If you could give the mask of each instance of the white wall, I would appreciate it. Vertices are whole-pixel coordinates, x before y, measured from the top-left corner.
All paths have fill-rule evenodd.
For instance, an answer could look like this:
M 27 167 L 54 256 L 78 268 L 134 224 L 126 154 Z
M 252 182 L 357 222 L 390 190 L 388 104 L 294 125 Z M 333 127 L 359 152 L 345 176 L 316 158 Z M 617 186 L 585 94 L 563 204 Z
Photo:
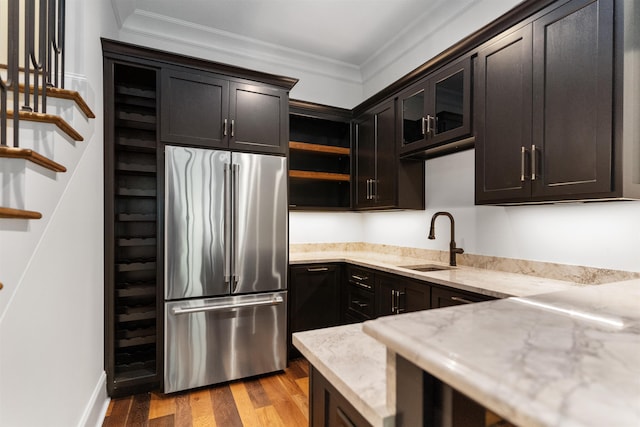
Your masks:
M 450 227 L 446 218 L 438 218 L 436 222 L 436 240 L 432 241 L 427 238 L 431 216 L 437 211 L 444 210 L 453 213 L 456 223 L 456 241 L 467 253 L 632 271 L 640 271 L 640 253 L 637 249 L 640 239 L 640 202 L 615 202 L 577 203 L 531 206 L 497 207 L 491 206 L 474 206 L 474 150 L 467 151 L 426 161 L 426 210 L 417 212 L 367 213 L 364 218 L 363 240 L 367 242 L 432 249 L 448 250 Z
M 426 209 L 422 211 L 404 211 L 355 213 L 309 213 L 291 212 L 290 217 L 291 226 L 290 237 L 292 243 L 317 243 L 357 241 L 447 251 L 450 235 L 450 226 L 447 218 L 441 217 L 436 220 L 436 240 L 427 240 L 431 217 L 435 212 L 443 210 L 453 214 L 456 224 L 456 242 L 466 253 L 640 272 L 640 253 L 637 248 L 640 241 L 640 201 L 554 204 L 550 205 L 501 207 L 493 206 L 474 206 L 474 150 L 466 151 L 426 161 Z
M 87 2 L 80 0 L 67 0 L 67 72 L 78 77 L 86 77 L 83 93 L 97 117 L 91 122 L 79 117 L 86 138 L 84 142 L 73 144 L 58 136 L 56 143 L 73 150 L 76 157 L 69 155 L 67 160 L 74 162 L 63 178 L 44 173 L 35 179 L 27 169 L 28 183 L 22 190 L 31 204 L 28 208 L 43 211 L 43 220 L 27 224 L 5 219 L 0 228 L 2 248 L 1 271 L 4 285 L 0 315 L 0 425 L 13 427 L 99 425 L 106 398 L 103 358 L 103 189 L 102 170 L 103 156 L 102 57 L 99 35 L 113 33 L 113 15 L 109 2 Z M 30 249 L 12 251 L 6 245 L 22 237 L 36 240 Z M 51 189 L 60 194 L 51 201 L 48 193 Z M 60 147 L 50 148 L 58 158 Z

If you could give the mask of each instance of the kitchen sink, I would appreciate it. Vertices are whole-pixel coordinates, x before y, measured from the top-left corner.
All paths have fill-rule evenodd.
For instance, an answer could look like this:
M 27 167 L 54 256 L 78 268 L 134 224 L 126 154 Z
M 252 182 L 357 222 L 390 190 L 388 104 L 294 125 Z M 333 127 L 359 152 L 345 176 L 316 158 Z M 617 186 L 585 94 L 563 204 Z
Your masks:
M 424 265 L 420 265 L 400 266 L 400 267 L 416 271 L 427 272 L 447 270 L 449 270 L 453 268 L 449 266 L 438 265 L 432 264 L 422 264 Z

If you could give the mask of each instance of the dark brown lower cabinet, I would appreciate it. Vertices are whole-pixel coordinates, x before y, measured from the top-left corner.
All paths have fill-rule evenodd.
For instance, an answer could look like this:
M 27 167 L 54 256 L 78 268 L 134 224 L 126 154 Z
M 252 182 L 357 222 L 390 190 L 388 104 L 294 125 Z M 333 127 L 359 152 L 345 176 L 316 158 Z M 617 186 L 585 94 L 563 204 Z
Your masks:
M 492 300 L 496 298 L 488 296 L 459 290 L 450 288 L 443 288 L 435 286 L 432 286 L 431 291 L 431 308 L 439 308 Z
M 296 355 L 296 351 L 291 344 L 291 333 L 339 325 L 341 323 L 340 308 L 341 266 L 337 264 L 310 264 L 290 267 L 289 298 L 290 304 L 289 331 L 289 349 L 292 356 Z
M 460 392 L 439 380 L 399 355 L 396 355 L 396 412 L 395 427 L 429 426 L 434 427 L 452 426 L 457 427 L 485 427 L 490 426 L 513 427 L 513 425 Z
M 393 275 L 380 274 L 376 276 L 376 315 L 380 316 L 424 310 L 431 308 L 430 297 L 431 287 L 428 283 L 416 281 Z
M 343 319 L 344 323 L 356 323 L 375 318 L 375 279 L 376 273 L 372 270 L 367 269 L 351 265 L 347 265 L 346 270 L 346 278 L 343 290 Z
M 326 379 L 312 366 L 310 368 L 310 398 L 309 417 L 310 427 L 364 427 L 371 426 L 357 410 L 332 386 L 330 382 Z

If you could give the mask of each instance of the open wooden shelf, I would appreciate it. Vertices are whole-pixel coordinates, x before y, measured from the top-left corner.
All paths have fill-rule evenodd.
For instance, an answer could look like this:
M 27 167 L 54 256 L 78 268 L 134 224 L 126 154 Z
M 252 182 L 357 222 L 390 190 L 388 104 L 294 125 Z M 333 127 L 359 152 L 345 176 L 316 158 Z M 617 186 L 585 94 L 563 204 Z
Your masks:
M 312 153 L 324 154 L 341 155 L 350 156 L 350 149 L 347 147 L 343 147 L 324 145 L 301 142 L 293 141 L 289 141 L 289 148 L 292 150 L 302 151 Z
M 5 158 L 15 158 L 24 159 L 56 172 L 66 172 L 66 167 L 57 163 L 50 159 L 30 149 L 12 147 L 0 146 L 0 157 Z
M 4 207 L 0 207 L 0 218 L 11 219 L 42 219 L 42 214 L 38 212 L 18 209 L 8 208 Z
M 19 111 L 19 120 L 53 124 L 56 126 L 74 141 L 83 141 L 84 139 L 75 129 L 59 116 L 51 114 L 23 111 Z M 7 117 L 11 120 L 14 116 L 14 112 L 11 110 L 7 110 Z
M 306 171 L 294 170 L 290 170 L 289 173 L 290 178 L 305 179 L 314 180 L 331 181 L 335 181 L 350 182 L 350 175 L 346 174 L 323 172 Z

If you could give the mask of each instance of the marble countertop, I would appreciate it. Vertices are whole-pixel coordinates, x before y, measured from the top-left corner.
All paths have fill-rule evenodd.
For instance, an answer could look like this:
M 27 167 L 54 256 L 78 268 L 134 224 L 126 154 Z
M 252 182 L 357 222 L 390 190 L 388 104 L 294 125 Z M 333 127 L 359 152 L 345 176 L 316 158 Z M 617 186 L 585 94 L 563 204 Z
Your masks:
M 581 285 L 575 283 L 520 274 L 460 266 L 446 270 L 427 272 L 421 272 L 401 267 L 429 264 L 448 266 L 444 264 L 417 258 L 380 253 L 360 251 L 323 251 L 321 252 L 290 252 L 289 261 L 290 265 L 313 263 L 346 262 L 437 284 L 499 298 L 504 298 L 514 296 L 528 296 L 543 293 L 573 289 Z
M 506 299 L 379 318 L 363 323 L 363 330 L 393 351 L 505 418 L 519 426 L 640 426 L 640 279 L 623 282 L 580 288 L 528 297 Z
M 293 343 L 302 354 L 351 404 L 365 419 L 375 427 L 389 427 L 393 425 L 394 413 L 387 408 L 386 401 L 386 346 L 362 332 L 362 324 L 352 324 L 343 326 L 293 333 Z

